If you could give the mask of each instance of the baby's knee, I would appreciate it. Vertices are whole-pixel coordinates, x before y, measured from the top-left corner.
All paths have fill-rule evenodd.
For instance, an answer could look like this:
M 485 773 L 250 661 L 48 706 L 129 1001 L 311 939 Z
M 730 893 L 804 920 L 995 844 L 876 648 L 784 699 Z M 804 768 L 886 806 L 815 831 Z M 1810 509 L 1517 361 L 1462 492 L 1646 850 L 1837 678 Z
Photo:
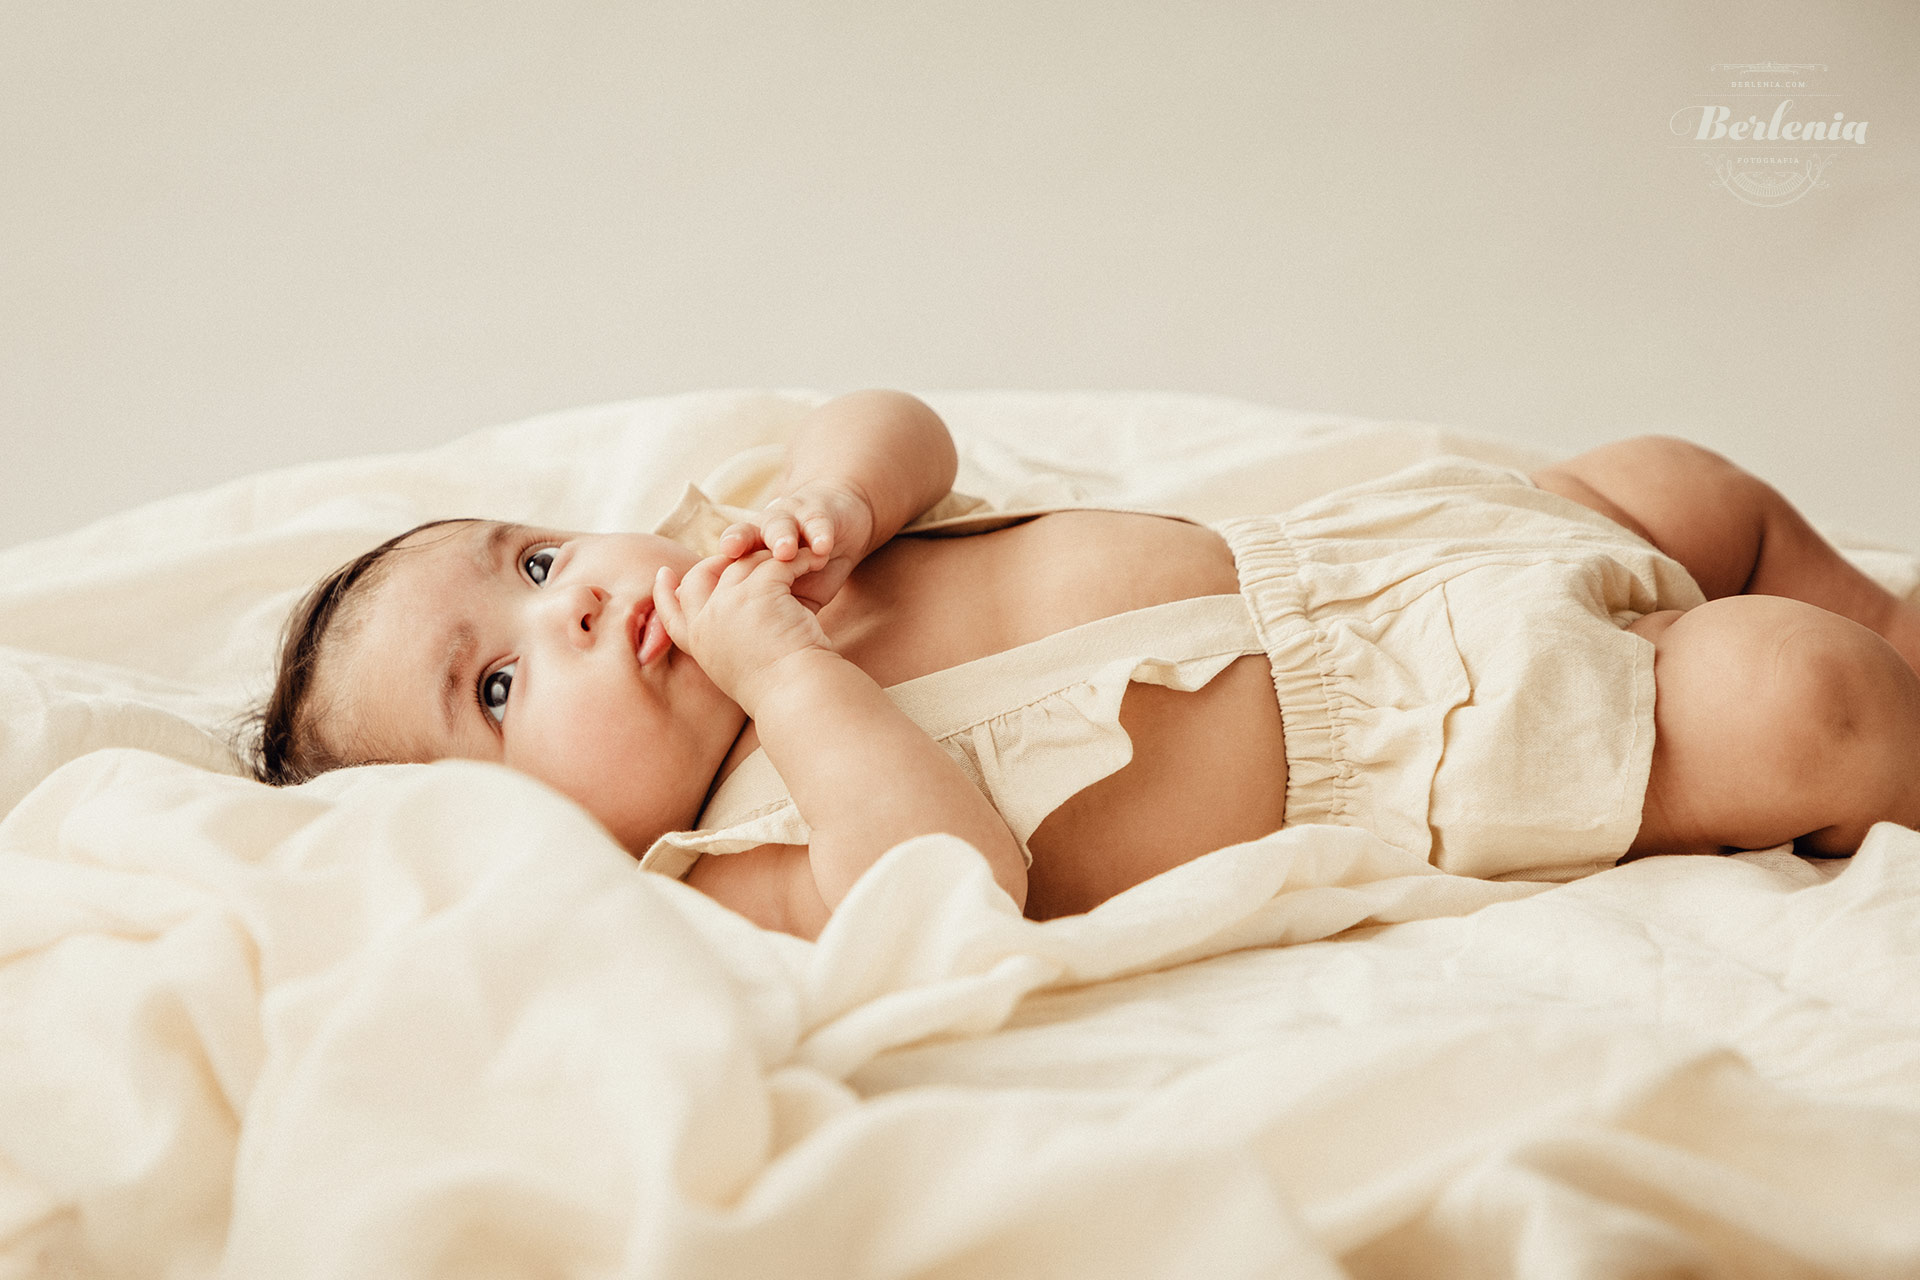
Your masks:
M 1823 752 L 1848 752 L 1907 742 L 1920 727 L 1920 681 L 1893 647 L 1872 630 L 1851 620 L 1806 604 L 1781 627 L 1775 641 L 1772 682 L 1779 691 L 1782 718 L 1805 731 L 1813 749 Z
M 1792 790 L 1833 788 L 1887 772 L 1899 755 L 1920 746 L 1920 681 L 1888 643 L 1864 626 L 1799 601 L 1769 596 L 1734 596 L 1696 607 L 1657 631 L 1656 637 L 1656 718 L 1674 734 L 1701 734 L 1744 745 L 1738 766 L 1755 786 Z
M 1736 595 L 1697 606 L 1652 635 L 1656 648 L 1655 742 L 1642 826 L 1633 852 L 1694 852 L 1713 847 L 1763 848 L 1792 839 L 1819 853 L 1853 849 L 1876 820 L 1920 825 L 1920 712 L 1920 682 L 1881 638 L 1860 625 L 1793 599 Z
M 1803 767 L 1797 784 L 1815 793 L 1830 815 L 1827 824 L 1808 831 L 1797 843 L 1803 853 L 1844 854 L 1854 851 L 1875 822 L 1890 821 L 1911 827 L 1920 826 L 1920 681 L 1895 649 L 1872 630 L 1837 615 L 1825 614 L 1819 622 L 1796 630 L 1782 646 L 1783 683 L 1791 700 L 1789 733 L 1804 732 Z
M 1839 802 L 1856 810 L 1882 810 L 1913 789 L 1915 752 L 1920 750 L 1920 682 L 1895 649 L 1869 628 L 1811 605 L 1779 597 L 1746 596 L 1711 602 L 1721 612 L 1734 658 L 1724 673 L 1730 695 L 1748 705 L 1756 719 L 1751 729 L 1766 740 L 1753 752 L 1756 762 L 1771 764 L 1754 783 Z

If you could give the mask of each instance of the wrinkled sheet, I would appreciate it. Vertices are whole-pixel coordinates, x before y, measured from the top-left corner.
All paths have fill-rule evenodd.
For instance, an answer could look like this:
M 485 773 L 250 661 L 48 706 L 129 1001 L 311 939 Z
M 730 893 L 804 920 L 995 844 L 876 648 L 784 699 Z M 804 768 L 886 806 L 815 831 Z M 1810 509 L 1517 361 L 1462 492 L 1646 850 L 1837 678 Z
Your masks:
M 934 836 L 894 848 L 861 880 L 816 944 L 763 932 L 677 882 L 642 874 L 580 809 L 530 780 L 475 762 L 351 770 L 278 792 L 241 778 L 225 742 L 268 679 L 275 629 L 299 589 L 347 556 L 422 518 L 479 513 L 585 528 L 649 527 L 692 478 L 725 500 L 750 500 L 811 394 L 701 394 L 586 409 L 476 434 L 437 451 L 295 468 L 180 497 L 0 557 L 0 1236 L 0 1276 L 1010 1276 L 1043 1275 L 1920 1275 L 1920 835 L 1883 824 L 1851 860 L 1810 862 L 1776 850 L 1723 859 L 1648 859 L 1562 886 L 1448 878 L 1361 832 L 1303 826 L 1196 860 L 1076 918 L 1023 921 L 964 844 Z M 1532 464 L 1527 449 L 1423 426 L 1309 417 L 1199 396 L 964 394 L 930 396 L 962 441 L 961 488 L 999 501 L 1122 500 L 1210 518 L 1290 503 L 1440 451 Z M 1898 591 L 1914 589 L 1913 558 L 1861 546 L 1855 559 Z

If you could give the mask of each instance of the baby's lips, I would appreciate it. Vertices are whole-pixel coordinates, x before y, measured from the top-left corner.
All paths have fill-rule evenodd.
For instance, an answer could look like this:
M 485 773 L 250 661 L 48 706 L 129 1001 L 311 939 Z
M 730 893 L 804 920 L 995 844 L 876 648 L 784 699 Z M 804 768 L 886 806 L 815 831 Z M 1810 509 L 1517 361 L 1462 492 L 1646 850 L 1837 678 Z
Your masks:
M 649 614 L 641 640 L 638 647 L 638 660 L 643 667 L 664 653 L 673 644 L 658 610 L 653 610 Z
M 636 602 L 627 619 L 626 628 L 629 645 L 643 666 L 666 649 L 671 643 L 662 618 L 651 596 Z

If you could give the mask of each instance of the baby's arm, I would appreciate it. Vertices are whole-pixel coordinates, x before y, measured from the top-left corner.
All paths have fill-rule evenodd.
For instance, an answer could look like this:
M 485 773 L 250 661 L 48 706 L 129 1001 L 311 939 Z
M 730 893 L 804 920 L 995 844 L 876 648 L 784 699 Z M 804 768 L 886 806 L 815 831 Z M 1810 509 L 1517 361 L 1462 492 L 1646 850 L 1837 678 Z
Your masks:
M 826 554 L 828 563 L 797 581 L 794 595 L 814 609 L 831 600 L 855 565 L 949 492 L 957 471 L 957 455 L 945 424 L 934 411 L 910 394 L 870 389 L 840 396 L 815 409 L 796 431 L 775 496 L 751 523 L 734 524 L 721 536 L 720 553 L 736 559 L 764 546 L 779 560 L 791 560 L 804 546 Z
M 1023 907 L 1027 888 L 1024 858 L 1005 821 L 947 753 L 897 707 L 872 678 L 834 652 L 813 614 L 793 598 L 792 583 L 824 558 L 811 549 L 782 562 L 763 549 L 731 563 L 719 555 L 700 562 L 676 585 L 665 568 L 655 586 L 655 604 L 670 636 L 754 722 L 765 751 L 812 831 L 808 860 L 820 899 L 830 911 L 881 853 L 907 838 L 933 832 L 949 832 L 969 842 L 987 858 L 997 882 Z
M 944 750 L 889 699 L 879 685 L 853 664 L 827 650 L 813 650 L 790 657 L 768 680 L 750 710 L 761 744 L 812 831 L 808 856 L 817 890 L 828 909 L 836 907 L 861 874 L 886 850 L 911 837 L 940 831 L 959 836 L 985 855 L 996 880 L 1023 909 L 1028 881 L 1021 851 L 1005 821 Z

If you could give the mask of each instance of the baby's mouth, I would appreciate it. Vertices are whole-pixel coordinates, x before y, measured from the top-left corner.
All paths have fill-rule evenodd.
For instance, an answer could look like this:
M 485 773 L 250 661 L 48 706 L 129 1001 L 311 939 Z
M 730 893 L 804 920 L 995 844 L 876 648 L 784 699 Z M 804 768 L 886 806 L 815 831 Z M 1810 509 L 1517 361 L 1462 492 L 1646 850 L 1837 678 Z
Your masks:
M 630 642 L 639 662 L 643 667 L 671 648 L 671 641 L 651 599 L 646 599 L 637 603 L 628 620 L 627 629 Z

